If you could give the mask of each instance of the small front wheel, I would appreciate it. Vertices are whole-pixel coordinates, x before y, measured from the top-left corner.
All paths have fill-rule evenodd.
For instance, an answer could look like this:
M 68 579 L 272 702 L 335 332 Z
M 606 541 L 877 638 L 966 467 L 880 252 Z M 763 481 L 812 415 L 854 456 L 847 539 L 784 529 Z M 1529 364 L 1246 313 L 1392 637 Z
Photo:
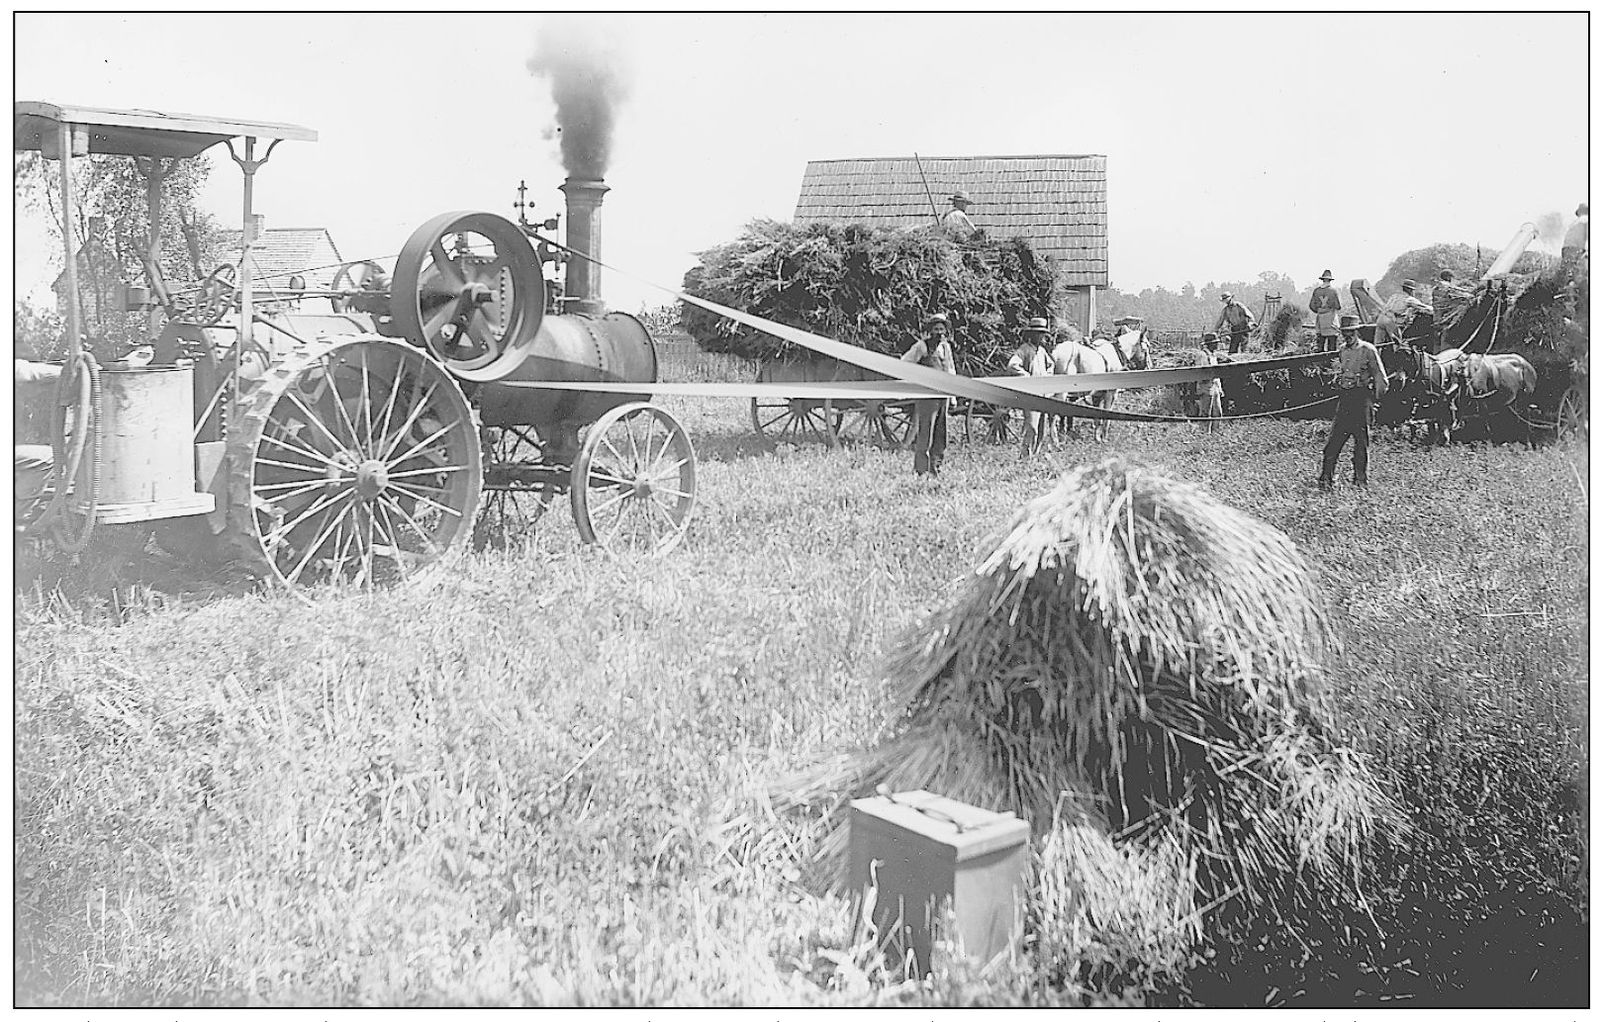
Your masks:
M 571 473 L 570 506 L 581 538 L 617 556 L 655 556 L 670 551 L 683 540 L 695 499 L 695 453 L 683 428 L 667 411 L 646 403 L 631 403 L 612 409 L 588 429 Z

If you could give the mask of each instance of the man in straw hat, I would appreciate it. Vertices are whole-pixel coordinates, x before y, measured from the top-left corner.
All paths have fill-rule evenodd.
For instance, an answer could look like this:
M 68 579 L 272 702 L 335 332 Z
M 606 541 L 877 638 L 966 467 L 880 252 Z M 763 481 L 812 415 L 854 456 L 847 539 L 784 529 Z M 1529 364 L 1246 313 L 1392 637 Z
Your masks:
M 1245 346 L 1249 333 L 1255 325 L 1255 319 L 1249 309 L 1230 292 L 1225 292 L 1219 297 L 1224 305 L 1213 330 L 1220 333 L 1224 328 L 1230 337 L 1229 354 L 1236 354 Z
M 938 473 L 947 447 L 947 419 L 951 398 L 935 398 L 915 402 L 916 429 L 913 443 L 915 476 L 928 474 L 934 479 Z M 940 313 L 928 313 L 922 323 L 923 335 L 903 354 L 902 359 L 952 374 L 957 372 L 950 339 L 951 328 L 947 315 Z
M 1339 340 L 1339 333 L 1336 324 L 1341 305 L 1338 293 L 1331 285 L 1334 276 L 1328 268 L 1319 278 L 1322 283 L 1313 291 L 1309 307 L 1316 317 L 1317 348 L 1321 351 L 1331 351 L 1337 348 Z
M 943 217 L 940 224 L 943 231 L 956 240 L 968 241 L 974 238 L 978 230 L 966 212 L 973 201 L 966 191 L 958 190 L 948 197 L 952 207 Z
M 1023 376 L 1046 376 L 1051 374 L 1052 366 L 1048 351 L 1050 340 L 1048 322 L 1045 317 L 1030 318 L 1022 332 L 1023 339 L 1011 355 L 1007 365 L 1011 374 Z M 1022 440 L 1022 457 L 1028 457 L 1040 451 L 1045 437 L 1043 413 L 1027 411 L 1025 415 L 1025 427 Z
M 1318 485 L 1324 492 L 1332 490 L 1334 470 L 1341 452 L 1349 437 L 1354 439 L 1353 460 L 1355 486 L 1368 485 L 1368 457 L 1370 417 L 1374 401 L 1381 398 L 1387 389 L 1387 376 L 1375 345 L 1359 339 L 1359 317 L 1344 313 L 1339 324 L 1343 339 L 1338 351 L 1336 383 L 1339 393 L 1331 429 L 1324 450 Z

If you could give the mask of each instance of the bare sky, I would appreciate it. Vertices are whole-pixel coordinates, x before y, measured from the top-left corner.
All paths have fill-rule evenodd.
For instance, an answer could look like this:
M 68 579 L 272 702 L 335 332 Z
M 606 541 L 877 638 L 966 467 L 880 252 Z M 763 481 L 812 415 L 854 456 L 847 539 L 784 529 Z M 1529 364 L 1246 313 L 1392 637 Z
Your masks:
M 1108 155 L 1111 283 L 1125 290 L 1254 278 L 1261 270 L 1285 271 L 1304 284 L 1329 267 L 1340 280 L 1380 277 L 1394 255 L 1438 240 L 1501 247 L 1523 222 L 1572 209 L 1587 196 L 1587 18 L 1582 15 L 1071 15 L 636 15 L 597 19 L 633 59 L 633 81 L 619 119 L 604 215 L 604 258 L 651 280 L 676 287 L 698 251 L 732 238 L 751 217 L 790 218 L 807 160 L 861 156 L 1098 153 Z M 15 98 L 220 115 L 303 124 L 320 132 L 318 144 L 284 143 L 258 178 L 256 205 L 272 226 L 328 226 L 346 259 L 395 255 L 415 226 L 446 209 L 483 209 L 511 216 L 517 182 L 527 180 L 542 216 L 561 210 L 561 178 L 548 86 L 526 69 L 543 19 L 526 15 L 189 15 L 52 14 L 16 16 Z M 17 232 L 17 289 L 35 293 L 52 272 L 41 233 L 24 221 Z M 230 227 L 239 222 L 239 175 L 222 153 L 207 206 Z M 606 277 L 603 297 L 629 312 L 667 297 L 628 280 Z

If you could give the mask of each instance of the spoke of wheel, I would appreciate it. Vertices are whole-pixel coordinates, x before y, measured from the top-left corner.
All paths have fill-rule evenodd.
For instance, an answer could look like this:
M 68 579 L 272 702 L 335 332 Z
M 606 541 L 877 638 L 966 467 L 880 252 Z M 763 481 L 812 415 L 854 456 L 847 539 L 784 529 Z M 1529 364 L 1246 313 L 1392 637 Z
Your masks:
M 615 492 L 613 496 L 604 501 L 588 504 L 593 522 L 600 512 L 631 496 L 631 491 L 622 489 Z
M 454 298 L 440 306 L 439 310 L 430 316 L 424 326 L 424 338 L 435 338 L 440 335 L 444 327 L 456 319 L 459 313 L 458 301 Z M 454 344 L 457 338 L 452 339 Z
M 423 440 L 418 442 L 404 454 L 387 458 L 387 463 L 393 465 L 402 464 L 425 448 L 436 440 L 462 425 L 463 420 L 459 418 L 435 431 Z
M 772 406 L 759 406 L 761 407 L 778 408 L 774 416 L 760 423 L 764 432 L 767 432 L 783 419 L 787 418 L 790 414 L 789 406 Z
M 445 250 L 441 238 L 436 238 L 430 249 L 430 253 L 434 260 L 434 267 L 443 279 L 456 291 L 460 292 L 467 283 L 462 274 Z
M 327 466 L 337 466 L 336 462 L 326 454 L 309 446 L 291 442 L 272 434 L 265 429 L 261 438 L 266 441 L 293 453 L 304 455 L 312 458 Z
M 373 438 L 373 444 L 369 452 L 370 456 L 377 456 L 379 447 L 379 441 L 388 436 L 389 427 L 396 397 L 400 389 L 403 377 L 399 361 L 392 382 L 391 390 L 386 402 L 380 432 Z
M 285 395 L 298 407 L 300 408 L 310 422 L 318 428 L 334 445 L 337 451 L 348 449 L 346 444 L 334 436 L 321 420 L 302 400 L 293 387 L 285 390 Z
M 252 487 L 253 491 L 259 494 L 267 490 L 273 490 L 289 487 L 296 488 L 278 495 L 272 499 L 281 501 L 290 500 L 326 486 L 338 485 L 347 481 L 322 478 L 312 480 L 287 483 L 259 484 L 253 483 Z
M 622 470 L 629 462 L 623 455 L 614 445 L 608 435 L 604 433 L 600 439 L 601 445 L 606 447 L 613 456 L 615 466 Z
M 423 491 L 406 484 L 393 484 L 394 488 L 400 490 L 413 498 L 459 518 L 463 517 L 462 512 L 441 503 L 426 495 Z
M 636 436 L 636 423 L 640 418 L 645 417 L 652 421 L 650 414 L 637 412 L 626 416 L 623 421 L 628 438 L 632 453 L 632 465 L 638 470 L 642 464 L 641 455 L 641 449 Z
M 325 470 L 323 466 L 286 462 L 259 457 L 255 461 L 256 466 L 267 466 L 300 472 L 309 475 L 322 476 Z
M 338 494 L 321 496 L 294 518 L 274 529 L 264 538 L 266 545 L 270 548 L 281 542 L 287 542 L 289 534 L 311 515 L 329 507 L 351 491 L 346 491 Z M 268 501 L 269 506 L 276 506 L 273 501 Z
M 391 559 L 400 573 L 404 576 L 407 574 L 407 566 L 402 556 L 402 551 L 395 534 L 394 523 L 389 514 L 388 510 L 381 505 L 370 505 L 370 513 L 374 514 L 375 526 L 386 538 Z M 380 514 L 384 519 L 384 525 L 379 524 Z
M 370 387 L 369 380 L 368 345 L 363 345 L 360 349 L 362 381 L 361 398 L 365 428 L 364 442 L 361 446 L 362 452 L 370 456 L 374 437 Z
M 448 465 L 444 466 L 416 469 L 386 473 L 389 479 L 403 478 L 416 476 L 446 474 L 467 471 L 470 466 L 464 465 Z
M 668 477 L 672 475 L 678 476 L 679 470 L 689 462 L 690 458 L 686 457 L 663 469 L 646 476 L 649 482 L 655 483 L 660 480 Z
M 653 508 L 664 516 L 671 530 L 678 531 L 680 526 L 673 513 L 673 509 L 665 506 L 659 501 L 652 499 L 650 502 Z M 656 494 L 652 495 L 655 498 Z
M 421 527 L 413 517 L 393 498 L 381 493 L 379 499 L 386 504 L 387 513 L 391 510 L 400 515 L 406 523 L 423 541 L 426 547 L 426 552 L 432 557 L 440 555 L 440 548 L 430 533 Z
M 345 407 L 335 371 L 335 363 L 326 357 L 324 361 L 324 377 L 340 419 L 349 431 L 351 438 L 349 448 L 360 451 L 362 447 L 360 436 L 354 423 Z
M 678 499 L 690 499 L 692 495 L 690 492 L 664 486 L 653 486 L 653 493 L 663 493 L 668 494 Z
M 343 514 L 337 512 L 325 524 L 312 543 L 307 546 L 303 555 L 293 571 L 286 576 L 286 580 L 292 584 L 297 581 L 301 573 L 314 556 L 335 525 L 343 518 Z
M 629 487 L 634 485 L 634 480 L 615 475 L 597 468 L 593 459 L 593 466 L 588 474 L 593 481 L 600 481 L 622 487 Z
M 364 505 L 363 509 L 366 528 L 365 544 L 363 548 L 363 566 L 362 573 L 366 584 L 371 584 L 374 579 L 375 535 L 376 523 L 372 509 Z
M 375 456 L 388 464 L 396 461 L 392 457 L 393 452 L 400 446 L 409 431 L 426 408 L 429 401 L 433 396 L 437 385 L 431 384 L 427 393 L 422 394 L 415 404 L 400 428 L 395 433 L 385 436 L 381 451 Z
M 359 502 L 354 501 L 350 508 L 351 527 L 343 545 L 340 546 L 337 552 L 337 569 L 343 574 L 343 566 L 346 562 L 348 552 L 357 540 L 360 527 L 360 513 Z
M 487 354 L 497 354 L 500 340 L 494 336 L 491 326 L 483 312 L 483 307 L 470 314 L 468 318 L 465 329 L 468 336 L 484 348 Z

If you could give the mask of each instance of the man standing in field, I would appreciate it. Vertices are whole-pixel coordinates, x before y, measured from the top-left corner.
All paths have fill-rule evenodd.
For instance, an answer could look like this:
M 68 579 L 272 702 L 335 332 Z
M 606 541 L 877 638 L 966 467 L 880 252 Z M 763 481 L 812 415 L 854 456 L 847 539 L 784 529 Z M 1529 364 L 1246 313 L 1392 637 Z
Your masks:
M 1581 262 L 1588 252 L 1588 206 L 1580 203 L 1575 212 L 1577 219 L 1567 230 L 1562 243 L 1562 259 L 1564 263 L 1569 264 Z
M 1328 268 L 1320 277 L 1321 283 L 1313 292 L 1309 307 L 1316 317 L 1317 346 L 1319 351 L 1331 351 L 1337 348 L 1339 341 L 1339 333 L 1336 323 L 1341 304 L 1337 291 L 1331 285 L 1333 276 Z
M 1222 405 L 1223 386 L 1217 375 L 1196 384 L 1196 398 L 1200 414 L 1206 421 L 1206 432 L 1215 433 L 1219 428 L 1219 419 L 1223 416 Z M 1198 365 L 1205 366 L 1219 365 L 1229 360 L 1220 354 L 1218 334 L 1206 331 L 1202 339 L 1203 358 Z
M 1375 345 L 1359 339 L 1359 317 L 1345 314 L 1339 321 L 1344 341 L 1338 350 L 1337 383 L 1339 393 L 1332 426 L 1324 450 L 1318 486 L 1323 492 L 1332 490 L 1334 471 L 1344 445 L 1352 437 L 1354 441 L 1353 456 L 1355 486 L 1366 486 L 1368 482 L 1368 455 L 1370 418 L 1374 402 L 1387 392 L 1387 377 Z
M 934 479 L 937 475 L 944 456 L 947 443 L 947 425 L 950 397 L 916 401 L 915 405 L 916 427 L 913 445 L 916 477 L 928 474 Z M 952 374 L 957 373 L 950 340 L 951 328 L 947 317 L 941 313 L 929 313 L 922 322 L 923 336 L 903 355 L 902 359 Z
M 1051 374 L 1052 366 L 1048 351 L 1050 336 L 1046 318 L 1037 317 L 1029 320 L 1023 332 L 1024 338 L 1011 355 L 1007 365 L 1012 374 L 1022 376 L 1046 376 Z M 1027 411 L 1024 418 L 1025 424 L 1022 440 L 1022 457 L 1028 458 L 1041 450 L 1045 437 L 1044 413 Z
M 1229 354 L 1236 354 L 1245 346 L 1249 333 L 1255 325 L 1255 318 L 1244 304 L 1236 300 L 1232 293 L 1226 291 L 1220 296 L 1223 303 L 1222 311 L 1213 330 L 1220 333 L 1224 327 L 1230 336 Z

